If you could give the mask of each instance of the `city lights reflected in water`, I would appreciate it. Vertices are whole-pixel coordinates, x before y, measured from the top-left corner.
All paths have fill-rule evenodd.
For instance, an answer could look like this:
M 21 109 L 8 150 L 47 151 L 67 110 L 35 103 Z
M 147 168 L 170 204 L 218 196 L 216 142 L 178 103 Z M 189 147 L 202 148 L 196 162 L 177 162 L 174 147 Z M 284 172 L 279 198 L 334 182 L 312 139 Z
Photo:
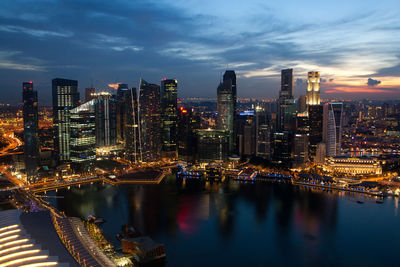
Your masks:
M 400 236 L 397 230 L 400 220 L 397 214 L 397 199 L 389 198 L 384 200 L 384 204 L 377 204 L 375 199 L 360 194 L 316 191 L 305 187 L 297 187 L 287 184 L 264 183 L 246 184 L 232 181 L 224 184 L 204 182 L 197 180 L 177 180 L 169 178 L 163 184 L 143 186 L 124 185 L 119 187 L 97 184 L 57 191 L 65 198 L 52 199 L 53 203 L 68 215 L 85 218 L 92 213 L 107 220 L 102 227 L 116 245 L 120 245 L 114 236 L 121 231 L 121 224 L 128 223 L 158 242 L 165 243 L 167 252 L 167 266 L 226 266 L 241 265 L 254 266 L 353 265 L 381 265 L 396 261 L 396 252 L 400 247 L 396 241 Z M 363 205 L 357 203 L 361 198 Z

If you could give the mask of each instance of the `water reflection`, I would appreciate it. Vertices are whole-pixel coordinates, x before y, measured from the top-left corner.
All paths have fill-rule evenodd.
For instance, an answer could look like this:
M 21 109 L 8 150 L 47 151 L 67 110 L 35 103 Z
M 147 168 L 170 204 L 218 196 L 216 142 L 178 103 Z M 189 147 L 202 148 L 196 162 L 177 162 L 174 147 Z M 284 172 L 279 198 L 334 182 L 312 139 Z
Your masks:
M 56 194 L 63 195 L 64 199 L 57 199 L 54 204 L 68 215 L 84 218 L 91 214 L 95 214 L 108 220 L 102 227 L 116 243 L 115 235 L 120 231 L 120 226 L 125 223 L 132 224 L 143 233 L 166 245 L 169 266 L 187 266 L 188 261 L 193 266 L 210 265 L 207 258 L 213 258 L 213 265 L 255 265 L 259 266 L 276 265 L 330 265 L 343 264 L 341 257 L 347 253 L 338 244 L 355 241 L 343 239 L 343 233 L 352 234 L 345 225 L 349 221 L 357 220 L 353 213 L 362 218 L 367 212 L 366 206 L 357 206 L 351 196 L 342 196 L 336 192 L 317 192 L 307 188 L 295 187 L 288 184 L 260 183 L 253 184 L 231 181 L 227 183 L 209 182 L 198 180 L 176 179 L 170 177 L 163 184 L 157 185 L 135 186 L 127 185 L 116 187 L 99 184 L 66 190 L 61 190 Z M 342 215 L 343 220 L 339 224 L 340 204 L 346 210 L 353 211 Z M 370 211 L 378 208 L 374 205 L 369 207 Z M 204 260 L 200 254 L 208 255 Z M 393 216 L 393 208 L 391 214 L 386 216 Z M 361 245 L 363 240 L 357 240 Z

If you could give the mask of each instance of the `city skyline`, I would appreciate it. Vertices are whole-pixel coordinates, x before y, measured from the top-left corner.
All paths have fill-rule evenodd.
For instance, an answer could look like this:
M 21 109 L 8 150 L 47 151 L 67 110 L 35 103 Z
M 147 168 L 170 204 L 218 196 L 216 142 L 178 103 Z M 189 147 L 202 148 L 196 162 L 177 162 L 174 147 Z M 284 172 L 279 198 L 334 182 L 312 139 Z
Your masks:
M 0 78 L 0 102 L 20 103 L 20 97 L 17 91 L 22 81 L 34 80 L 41 104 L 51 104 L 51 79 L 58 77 L 79 80 L 81 93 L 85 87 L 95 87 L 102 90 L 108 89 L 107 84 L 119 82 L 138 87 L 140 77 L 157 84 L 164 77 L 177 79 L 180 84 L 180 97 L 215 97 L 215 89 L 225 69 L 234 69 L 238 77 L 238 97 L 278 97 L 281 69 L 294 68 L 295 97 L 304 93 L 308 71 L 321 71 L 321 97 L 372 98 L 387 99 L 400 96 L 399 31 L 399 10 L 395 1 L 383 1 L 377 6 L 374 1 L 367 1 L 324 3 L 310 1 L 300 4 L 290 1 L 282 7 L 277 3 L 266 4 L 256 0 L 242 5 L 239 1 L 227 3 L 223 1 L 202 7 L 198 1 L 178 1 L 173 3 L 148 1 L 137 3 L 118 1 L 114 4 L 91 1 L 49 3 L 42 1 L 29 2 L 15 1 L 3 1 L 4 7 L 0 13 Z M 312 15 L 308 14 L 310 6 L 313 10 Z

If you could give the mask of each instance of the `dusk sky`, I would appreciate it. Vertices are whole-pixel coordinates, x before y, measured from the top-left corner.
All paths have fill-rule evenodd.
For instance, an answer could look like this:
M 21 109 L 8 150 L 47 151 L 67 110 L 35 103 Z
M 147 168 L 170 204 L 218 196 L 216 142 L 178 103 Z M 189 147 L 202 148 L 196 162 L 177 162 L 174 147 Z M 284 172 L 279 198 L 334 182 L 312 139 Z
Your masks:
M 22 81 L 33 81 L 39 95 L 39 105 L 51 105 L 51 79 L 58 77 L 78 80 L 81 92 L 92 84 L 99 90 L 110 89 L 107 84 L 121 82 L 137 88 L 140 77 L 149 82 L 158 83 L 165 77 L 178 79 L 179 97 L 216 97 L 216 90 L 221 75 L 227 67 L 235 70 L 238 76 L 238 97 L 277 97 L 280 85 L 280 69 L 293 67 L 296 80 L 295 95 L 304 94 L 306 72 L 314 70 L 321 71 L 323 97 L 376 98 L 400 98 L 400 0 L 385 1 L 359 0 L 314 1 L 218 0 L 211 1 L 191 0 L 118 0 L 114 1 L 62 0 L 1 0 L 0 9 L 0 103 L 21 103 Z

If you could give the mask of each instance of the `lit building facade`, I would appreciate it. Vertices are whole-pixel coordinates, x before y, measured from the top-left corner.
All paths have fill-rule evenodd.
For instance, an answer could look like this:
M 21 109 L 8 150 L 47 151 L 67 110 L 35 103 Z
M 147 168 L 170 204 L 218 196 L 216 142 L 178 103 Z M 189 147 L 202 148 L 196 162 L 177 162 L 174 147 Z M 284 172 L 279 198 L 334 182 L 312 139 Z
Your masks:
M 270 160 L 271 158 L 271 131 L 269 114 L 266 110 L 266 108 L 258 106 L 257 108 L 256 106 L 256 156 L 265 159 Z
M 172 159 L 177 159 L 178 155 L 177 146 L 177 104 L 178 84 L 177 80 L 173 79 L 163 79 L 161 82 L 161 97 L 162 115 L 163 113 L 162 122 L 162 154 L 163 158 Z
M 224 83 L 227 82 L 231 84 L 231 89 L 233 101 L 233 106 L 234 114 L 237 114 L 237 82 L 236 75 L 234 70 L 226 70 L 223 76 L 223 81 Z
M 293 132 L 295 131 L 296 121 L 297 108 L 297 104 L 295 99 L 279 99 L 278 101 L 277 124 L 277 130 L 280 131 L 288 131 Z
M 39 162 L 39 157 L 38 120 L 38 103 L 37 92 L 33 88 L 33 82 L 23 82 L 23 112 L 24 134 L 24 152 L 25 166 L 27 177 L 27 183 L 33 183 L 37 182 L 38 175 L 37 171 Z
M 64 163 L 70 161 L 70 110 L 78 106 L 79 102 L 78 81 L 58 78 L 52 80 L 52 89 L 53 111 L 54 142 L 54 146 L 56 157 L 58 163 Z
M 294 80 L 293 77 L 293 69 L 283 69 L 281 72 L 281 89 L 279 94 L 279 98 L 282 99 L 292 99 L 293 97 Z
M 139 121 L 139 114 L 137 92 L 137 88 L 131 88 L 128 92 L 128 100 L 126 104 L 126 112 L 124 129 L 125 143 L 125 148 L 126 158 L 131 161 L 136 163 L 142 159 L 142 154 L 141 139 Z
M 160 129 L 161 125 L 161 118 L 162 114 L 161 107 L 160 86 L 155 84 L 151 84 L 142 79 L 140 80 L 139 94 L 140 123 L 141 133 L 143 153 L 143 160 L 156 160 L 160 158 L 161 148 L 162 147 L 161 140 L 161 133 Z
M 116 100 L 110 93 L 106 92 L 99 92 L 93 94 L 95 107 L 96 129 L 96 147 L 107 147 L 116 145 L 117 140 L 116 125 L 117 107 Z
M 254 110 L 246 110 L 246 111 L 239 113 L 237 117 L 235 122 L 237 131 L 236 135 L 237 137 L 236 142 L 238 155 L 242 156 L 248 156 L 255 155 L 256 147 L 256 118 Z
M 295 167 L 299 167 L 305 164 L 308 160 L 308 132 L 304 131 L 299 131 L 294 135 L 293 142 L 293 164 Z
M 310 72 L 308 72 L 307 87 L 307 92 L 306 90 L 307 96 L 307 105 L 319 105 L 320 103 L 320 72 L 314 71 Z
M 197 149 L 196 130 L 200 128 L 200 117 L 191 109 L 181 106 L 178 111 L 178 133 L 177 137 L 178 153 L 178 159 L 185 162 L 190 162 L 194 163 L 196 159 L 196 153 Z
M 374 158 L 360 158 L 338 157 L 329 157 L 323 167 L 323 170 L 329 172 L 337 174 L 356 175 L 382 175 L 382 169 L 378 159 Z
M 311 160 L 314 160 L 316 155 L 317 149 L 318 144 L 323 141 L 323 106 L 321 105 L 312 105 L 308 107 L 309 121 L 309 130 L 310 128 L 309 137 L 309 156 Z
M 335 103 L 327 103 L 324 105 L 324 109 L 323 138 L 327 146 L 327 157 L 339 156 L 341 152 L 342 129 L 343 111 L 343 103 L 333 102 Z
M 230 137 L 229 144 L 229 150 L 233 152 L 234 142 L 234 125 L 235 109 L 234 92 L 232 91 L 234 87 L 231 79 L 227 79 L 217 87 L 217 113 L 218 111 L 217 120 L 217 130 L 223 130 L 229 132 Z
M 96 146 L 96 131 L 95 104 L 95 100 L 93 99 L 71 110 L 70 111 L 70 158 L 72 167 L 75 171 L 84 172 L 90 171 L 93 167 L 96 156 L 95 150 Z
M 281 163 L 288 164 L 291 160 L 291 142 L 292 138 L 291 133 L 287 131 L 282 131 L 284 132 L 275 132 L 273 136 L 273 161 L 280 164 Z
M 128 116 L 132 116 L 128 114 L 129 106 L 133 105 L 132 104 L 131 93 L 129 89 L 127 84 L 121 84 L 118 84 L 116 100 L 117 102 L 117 138 L 118 142 L 123 143 L 125 140 L 125 126 L 127 122 Z
M 229 140 L 230 134 L 228 131 L 220 130 L 204 129 L 196 131 L 197 135 L 197 142 L 198 154 L 197 158 L 199 162 L 204 163 L 204 162 L 225 161 L 228 159 L 229 149 Z

